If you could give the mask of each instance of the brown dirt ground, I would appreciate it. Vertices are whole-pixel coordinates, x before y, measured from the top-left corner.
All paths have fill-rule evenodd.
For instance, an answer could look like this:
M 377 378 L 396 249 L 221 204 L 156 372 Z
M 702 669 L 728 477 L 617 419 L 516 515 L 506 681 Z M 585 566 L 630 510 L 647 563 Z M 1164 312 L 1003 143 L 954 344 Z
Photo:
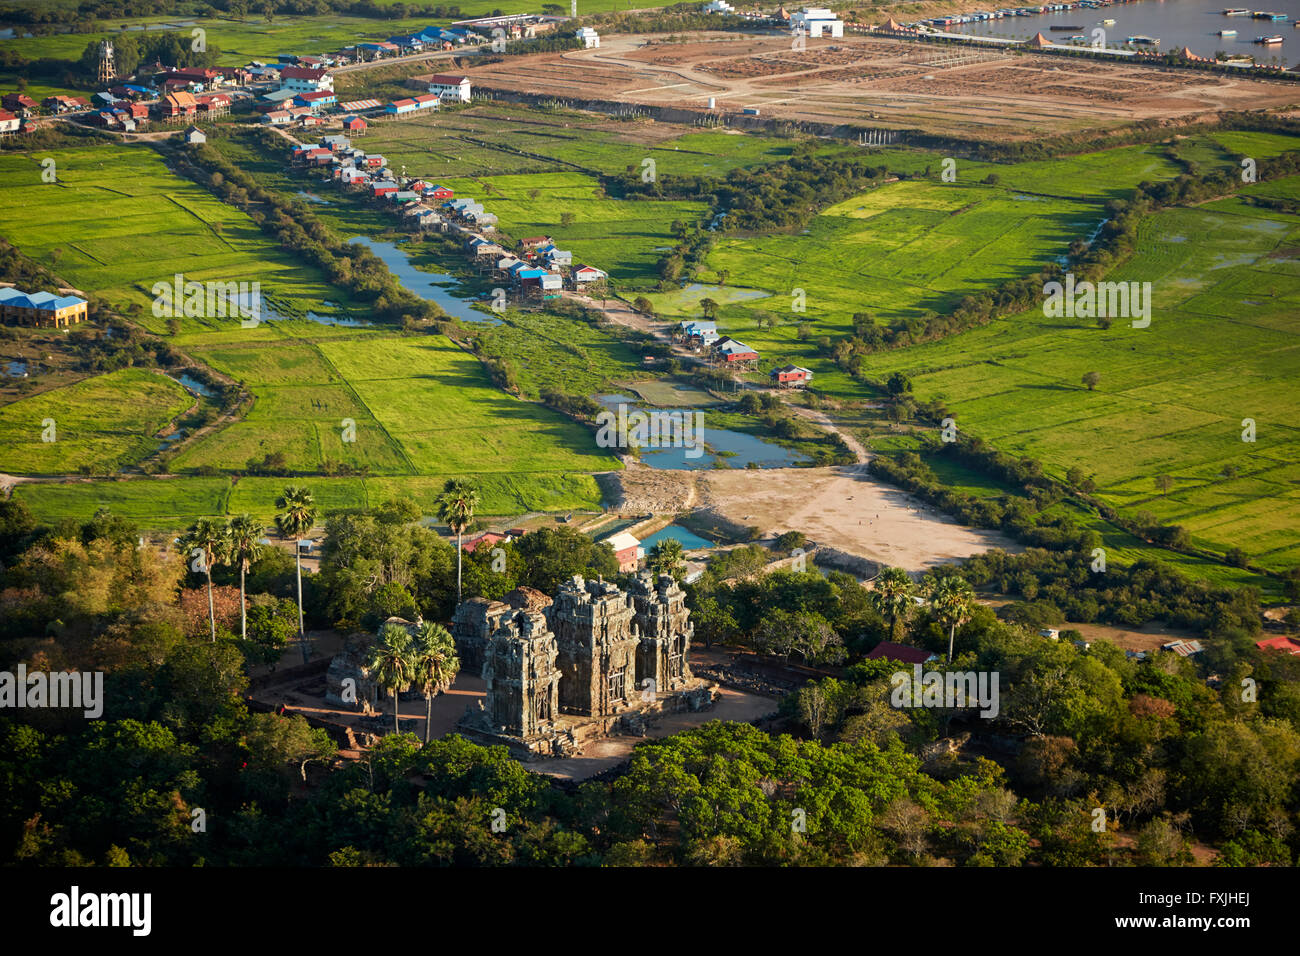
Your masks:
M 925 44 L 861 35 L 835 39 L 808 39 L 806 51 L 791 51 L 789 37 L 702 33 L 691 43 L 667 43 L 661 38 L 639 35 L 610 35 L 599 49 L 516 57 L 467 70 L 477 86 L 571 99 L 603 99 L 658 106 L 666 102 L 705 113 L 707 97 L 716 97 L 719 109 L 735 113 L 746 107 L 760 108 L 762 117 L 839 124 L 869 124 L 883 128 L 916 128 L 994 138 L 1032 138 L 1051 132 L 1111 126 L 1149 118 L 1174 118 L 1222 110 L 1287 106 L 1300 102 L 1300 91 L 1290 84 L 1263 79 L 1218 76 L 1145 64 L 1112 63 L 964 47 L 947 49 Z

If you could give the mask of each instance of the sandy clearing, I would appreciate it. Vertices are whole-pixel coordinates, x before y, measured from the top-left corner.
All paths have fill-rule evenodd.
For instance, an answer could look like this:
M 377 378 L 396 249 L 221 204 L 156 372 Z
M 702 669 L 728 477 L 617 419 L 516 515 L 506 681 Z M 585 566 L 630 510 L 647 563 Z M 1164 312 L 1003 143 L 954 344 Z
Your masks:
M 766 532 L 802 531 L 818 544 L 914 572 L 956 561 L 996 548 L 1012 551 L 1022 550 L 1014 541 L 999 533 L 963 526 L 900 490 L 874 481 L 861 465 L 823 469 L 789 469 L 714 471 L 701 476 L 700 495 L 703 506 L 737 524 L 760 527 Z

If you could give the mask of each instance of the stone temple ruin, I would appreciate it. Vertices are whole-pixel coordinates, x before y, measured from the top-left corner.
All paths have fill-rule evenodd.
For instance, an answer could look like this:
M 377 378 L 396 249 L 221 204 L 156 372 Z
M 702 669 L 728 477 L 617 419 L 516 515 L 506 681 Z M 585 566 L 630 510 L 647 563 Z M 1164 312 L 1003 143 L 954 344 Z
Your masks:
M 561 756 L 581 753 L 585 742 L 615 733 L 643 734 L 647 719 L 655 714 L 709 709 L 714 701 L 715 686 L 693 678 L 687 661 L 693 630 L 683 591 L 671 576 L 640 572 L 626 593 L 610 582 L 575 577 L 562 584 L 553 603 L 538 592 L 511 592 L 506 603 L 474 598 L 457 608 L 452 630 L 461 660 L 481 667 L 486 686 L 486 701 L 468 706 L 459 731 L 480 743 L 505 744 L 518 755 Z

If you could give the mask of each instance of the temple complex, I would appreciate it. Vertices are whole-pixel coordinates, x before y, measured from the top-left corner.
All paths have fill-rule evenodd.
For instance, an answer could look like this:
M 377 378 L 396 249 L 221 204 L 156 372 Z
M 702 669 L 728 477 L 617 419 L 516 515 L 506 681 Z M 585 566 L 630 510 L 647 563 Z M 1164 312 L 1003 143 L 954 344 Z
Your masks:
M 467 706 L 459 731 L 480 743 L 506 744 L 519 756 L 563 756 L 581 753 L 585 742 L 618 733 L 643 733 L 648 720 L 657 714 L 710 709 L 717 688 L 692 676 L 687 659 L 693 632 L 683 591 L 671 576 L 641 572 L 625 593 L 613 583 L 576 576 L 561 585 L 553 603 L 537 592 L 507 595 L 507 603 L 474 598 L 457 607 L 452 629 L 463 661 L 477 655 L 486 685 L 486 700 Z

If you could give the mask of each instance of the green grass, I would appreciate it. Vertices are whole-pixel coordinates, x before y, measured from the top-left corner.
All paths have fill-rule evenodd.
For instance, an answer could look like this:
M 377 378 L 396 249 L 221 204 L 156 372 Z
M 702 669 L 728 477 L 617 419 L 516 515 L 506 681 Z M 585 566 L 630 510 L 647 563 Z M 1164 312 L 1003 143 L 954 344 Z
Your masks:
M 67 518 L 87 520 L 102 506 L 149 529 L 175 530 L 201 517 L 220 517 L 247 512 L 269 523 L 275 512 L 275 501 L 286 484 L 303 484 L 312 490 L 322 517 L 332 511 L 375 506 L 395 496 L 411 496 L 428 514 L 434 510 L 434 500 L 448 478 L 461 477 L 475 482 L 480 490 L 482 516 L 512 516 L 531 511 L 593 510 L 600 507 L 601 494 L 593 477 L 581 474 L 551 475 L 426 476 L 399 479 L 371 478 L 243 478 L 232 486 L 229 478 L 186 477 L 69 483 L 30 483 L 17 485 L 13 495 L 25 503 L 39 520 L 51 523 Z
M 177 474 L 208 468 L 238 473 L 249 460 L 283 452 L 287 469 L 308 475 L 344 465 L 394 479 L 385 496 L 409 480 L 428 504 L 447 475 L 491 476 L 491 498 L 504 514 L 521 507 L 590 507 L 599 491 L 582 473 L 618 468 L 618 460 L 596 449 L 591 431 L 536 403 L 509 396 L 493 385 L 479 361 L 440 336 L 405 336 L 384 328 L 334 328 L 303 320 L 267 322 L 248 330 L 232 319 L 184 319 L 172 343 L 246 386 L 255 400 L 245 418 L 188 444 L 168 465 Z M 154 332 L 165 333 L 166 318 L 152 316 L 150 288 L 180 271 L 187 279 L 258 280 L 268 306 L 295 316 L 347 297 L 266 238 L 246 216 L 168 172 L 158 155 L 145 147 L 93 147 L 56 152 L 61 185 L 41 185 L 39 156 L 0 155 L 0 181 L 14 200 L 0 209 L 0 233 L 79 288 L 108 297 Z M 16 458 L 6 468 L 66 474 L 86 465 L 111 470 L 137 461 L 158 445 L 153 436 L 162 423 L 191 404 L 184 390 L 146 372 L 130 372 L 174 391 L 183 406 L 175 410 L 158 396 L 136 398 L 120 389 L 94 394 L 92 401 L 121 414 L 79 416 L 74 406 L 50 410 L 55 392 L 15 404 L 5 411 L 15 436 L 4 445 Z M 606 334 L 584 323 L 518 316 L 501 340 L 541 367 L 533 391 L 556 383 L 578 390 L 605 379 L 614 365 L 634 370 L 639 359 Z M 133 488 L 121 495 L 123 512 L 155 519 L 223 512 L 226 503 L 209 478 L 197 487 L 184 478 L 157 482 L 158 489 L 189 489 L 173 502 L 168 493 L 142 507 Z M 47 515 L 92 512 L 101 495 L 98 485 L 72 484 L 26 491 Z M 45 417 L 55 417 L 61 441 L 27 452 L 28 432 Z M 337 490 L 339 502 L 365 503 L 357 494 L 361 479 L 321 479 Z M 232 497 L 242 507 L 257 484 L 237 483 Z M 573 359 L 566 365 L 553 359 L 566 353 Z
M 482 353 L 514 362 L 517 368 L 522 395 L 536 399 L 543 389 L 553 389 L 572 395 L 588 396 L 617 387 L 617 382 L 643 377 L 641 356 L 607 331 L 581 320 L 540 312 L 523 312 L 510 308 L 499 316 L 500 324 L 478 334 L 478 347 Z
M 159 448 L 158 430 L 195 403 L 185 388 L 164 376 L 140 369 L 128 369 L 83 380 L 20 400 L 0 408 L 0 471 L 22 474 L 67 474 L 86 467 L 99 471 L 115 470 L 138 462 Z
M 246 214 L 222 203 L 204 189 L 167 171 L 160 155 L 147 147 L 104 145 L 29 154 L 0 153 L 0 188 L 7 199 L 0 207 L 0 233 L 16 243 L 25 254 L 58 273 L 80 289 L 99 294 L 121 308 L 138 307 L 138 320 L 153 332 L 164 332 L 167 320 L 152 316 L 152 287 L 182 272 L 187 280 L 261 282 L 262 293 L 295 314 L 320 308 L 323 300 L 340 301 L 344 294 L 326 283 L 318 269 L 305 265 L 266 237 Z M 244 333 L 236 319 L 185 319 L 184 329 Z M 58 183 L 42 182 L 42 159 L 54 158 Z M 259 334 L 276 336 L 264 322 Z
M 1141 230 L 1138 254 L 1111 277 L 1121 280 L 1153 282 L 1152 326 L 1135 330 L 1121 320 L 1105 331 L 1086 320 L 1049 318 L 1031 311 L 940 342 L 869 358 L 868 374 L 908 373 L 920 398 L 944 397 L 961 428 L 1005 451 L 1039 458 L 1058 477 L 1073 465 L 1096 477 L 1100 498 L 1130 515 L 1146 510 L 1164 522 L 1186 526 L 1196 543 L 1219 552 L 1240 545 L 1266 568 L 1293 565 L 1300 522 L 1300 398 L 1287 385 L 1300 371 L 1297 335 L 1300 312 L 1300 217 L 1243 215 L 1243 202 L 1233 199 L 1189 209 L 1168 209 L 1147 222 Z M 1255 418 L 1259 432 L 1253 444 L 1240 440 L 1243 418 Z M 1079 381 L 1088 370 L 1101 372 L 1101 385 L 1090 393 Z M 1168 496 L 1157 491 L 1154 478 L 1169 474 L 1175 486 Z
M 323 343 L 320 351 L 345 378 L 377 422 L 378 430 L 399 443 L 417 473 L 521 473 L 610 470 L 619 467 L 617 460 L 595 449 L 593 435 L 586 429 L 537 404 L 516 399 L 492 387 L 480 362 L 439 335 L 419 338 Z M 364 440 L 358 428 L 357 442 Z
M 729 271 L 727 287 L 717 292 L 649 295 L 659 314 L 671 319 L 699 317 L 699 299 L 706 294 L 720 302 L 719 329 L 758 349 L 765 369 L 790 362 L 814 368 L 819 391 L 845 398 L 860 398 L 861 388 L 831 364 L 815 340 L 824 335 L 835 338 L 852 333 L 852 314 L 866 310 L 882 324 L 954 309 L 962 297 L 1032 271 L 1065 252 L 1071 240 L 1095 227 L 1103 215 L 1098 205 L 1078 200 L 1045 202 L 1017 199 L 1014 192 L 1001 187 L 911 180 L 890 184 L 830 207 L 814 218 L 805 234 L 721 239 L 707 260 L 710 269 Z M 770 313 L 778 321 L 775 327 L 759 328 L 756 312 Z M 746 289 L 770 293 L 770 297 L 741 302 Z M 797 328 L 807 322 L 810 338 L 800 342 Z

